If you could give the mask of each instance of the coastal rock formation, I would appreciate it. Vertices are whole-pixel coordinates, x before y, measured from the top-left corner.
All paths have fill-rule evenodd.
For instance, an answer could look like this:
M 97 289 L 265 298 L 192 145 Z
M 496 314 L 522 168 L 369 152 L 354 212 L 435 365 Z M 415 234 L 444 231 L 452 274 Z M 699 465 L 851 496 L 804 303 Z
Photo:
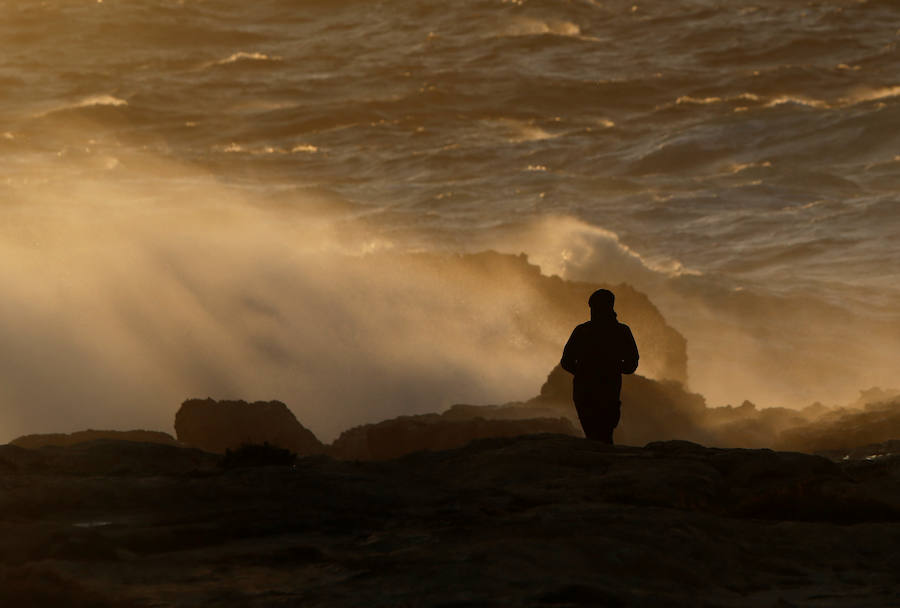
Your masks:
M 567 418 L 489 419 L 481 416 L 463 417 L 457 411 L 449 416 L 433 414 L 399 417 L 378 423 L 358 426 L 343 432 L 329 447 L 328 454 L 341 459 L 364 460 L 385 460 L 424 450 L 443 450 L 460 447 L 476 439 L 492 437 L 509 437 L 541 433 L 551 433 L 573 435 L 579 434 Z
M 659 381 L 636 374 L 623 376 L 622 401 L 622 418 L 615 432 L 615 442 L 629 445 L 642 445 L 649 442 L 674 438 L 708 444 L 713 437 L 702 423 L 706 408 L 705 400 L 701 395 L 686 391 L 681 383 L 673 381 Z M 537 408 L 542 411 L 555 410 L 577 422 L 577 416 L 572 401 L 572 376 L 557 365 L 550 373 L 538 396 L 524 403 L 523 407 Z
M 194 448 L 151 442 L 143 443 L 130 440 L 100 439 L 66 446 L 48 445 L 33 450 L 9 444 L 0 446 L 0 472 L 24 474 L 39 474 L 49 472 L 69 475 L 90 476 L 122 476 L 135 477 L 184 474 L 206 469 L 214 469 L 218 464 L 220 457 Z
M 862 409 L 841 408 L 825 414 L 813 422 L 799 425 L 784 431 L 773 445 L 782 449 L 786 448 L 808 452 L 831 451 L 850 451 L 861 446 L 886 442 L 900 438 L 900 398 L 892 401 L 866 404 Z
M 851 449 L 843 448 L 831 450 L 820 450 L 815 453 L 834 460 L 842 462 L 850 460 L 865 460 L 872 461 L 889 457 L 893 457 L 900 456 L 900 439 L 893 439 L 874 444 L 861 445 Z M 900 466 L 900 460 L 893 458 L 887 458 L 888 461 L 894 460 L 896 466 Z
M 291 450 L 299 455 L 318 454 L 324 452 L 324 446 L 313 433 L 300 424 L 284 403 L 275 401 L 249 403 L 245 401 L 216 401 L 212 399 L 191 399 L 184 402 L 176 414 L 175 425 L 178 440 L 210 452 L 223 453 L 230 448 L 236 448 L 248 443 L 266 443 Z
M 811 453 L 825 452 L 846 454 L 864 445 L 881 443 L 900 438 L 900 402 L 896 391 L 873 388 L 862 392 L 856 403 L 843 407 L 831 407 L 815 404 L 799 410 L 781 407 L 758 408 L 755 404 L 746 401 L 740 406 L 708 407 L 703 396 L 688 391 L 679 382 L 655 380 L 637 374 L 623 376 L 621 421 L 615 432 L 615 442 L 628 445 L 643 445 L 649 442 L 674 439 L 685 440 L 718 447 L 773 448 Z M 549 375 L 538 396 L 524 403 L 495 407 L 498 417 L 507 408 L 517 416 L 525 416 L 529 408 L 542 415 L 554 412 L 568 417 L 577 425 L 577 415 L 572 404 L 572 376 L 556 365 Z M 479 408 L 472 406 L 454 406 L 473 416 Z M 867 400 L 886 397 L 885 401 L 871 402 Z
M 319 456 L 298 459 L 295 465 L 224 469 L 186 448 L 108 441 L 33 450 L 0 445 L 0 604 L 39 606 L 280 605 L 329 606 L 557 606 L 684 607 L 741 608 L 764 606 L 895 606 L 900 539 L 900 456 L 837 462 L 811 455 L 763 450 L 713 449 L 682 441 L 658 442 L 642 447 L 608 446 L 561 434 L 478 440 L 455 450 L 421 452 L 390 461 L 350 462 Z M 149 446 L 145 466 L 123 471 L 118 463 L 139 459 L 138 445 Z M 165 453 L 172 471 L 145 475 Z M 71 468 L 74 461 L 94 464 Z
M 530 344 L 559 349 L 573 327 L 589 318 L 587 299 L 598 288 L 611 289 L 616 295 L 616 306 L 620 319 L 629 324 L 640 338 L 642 371 L 645 375 L 682 382 L 687 381 L 687 351 L 685 338 L 669 324 L 646 295 L 627 284 L 616 285 L 567 281 L 557 276 L 547 276 L 523 254 L 517 256 L 488 251 L 462 255 L 443 255 L 424 253 L 401 256 L 391 255 L 389 262 L 396 272 L 417 276 L 438 276 L 451 292 L 446 296 L 454 301 L 463 301 L 476 295 L 482 301 L 510 302 L 510 294 L 516 294 L 518 305 L 510 307 L 519 333 Z
M 89 429 L 84 431 L 69 433 L 37 434 L 27 435 L 17 438 L 9 443 L 24 448 L 34 449 L 46 446 L 69 446 L 103 439 L 149 443 L 157 443 L 169 445 L 178 445 L 176 439 L 167 433 L 156 431 L 138 430 L 122 431 Z

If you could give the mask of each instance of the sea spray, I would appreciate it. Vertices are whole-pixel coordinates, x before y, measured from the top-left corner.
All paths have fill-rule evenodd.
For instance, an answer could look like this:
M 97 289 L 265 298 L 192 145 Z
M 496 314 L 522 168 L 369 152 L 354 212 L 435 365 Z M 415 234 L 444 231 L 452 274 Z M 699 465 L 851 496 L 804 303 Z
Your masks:
M 297 407 L 289 392 L 324 398 L 342 394 L 303 380 L 291 353 L 389 339 L 398 346 L 371 349 L 385 403 L 513 399 L 538 384 L 558 355 L 549 337 L 529 345 L 506 320 L 524 312 L 499 303 L 521 299 L 515 287 L 491 276 L 474 290 L 497 284 L 501 293 L 448 305 L 453 288 L 396 263 L 361 263 L 363 253 L 423 251 L 447 254 L 495 249 L 527 258 L 566 282 L 628 283 L 643 291 L 687 340 L 689 388 L 718 403 L 801 406 L 846 401 L 861 387 L 892 385 L 897 363 L 900 258 L 898 198 L 896 3 L 887 1 L 790 3 L 761 0 L 752 6 L 616 2 L 512 2 L 401 0 L 388 12 L 355 2 L 293 4 L 288 2 L 86 2 L 25 0 L 0 6 L 0 86 L 0 186 L 4 352 L 4 417 L 22 429 L 150 424 L 131 415 L 173 406 L 198 391 L 252 399 L 280 398 Z M 443 331 L 491 348 L 444 348 L 449 354 L 394 378 L 427 331 L 403 332 L 429 306 Z M 298 327 L 357 317 L 330 341 L 291 325 L 301 300 L 308 302 Z M 336 305 L 362 286 L 379 295 L 381 286 L 407 297 L 371 296 L 372 310 Z M 496 346 L 519 372 L 469 357 L 489 353 L 505 334 L 521 346 Z M 484 319 L 491 331 L 443 321 L 439 317 Z M 338 369 L 348 356 L 322 356 L 322 368 Z M 551 322 L 542 335 L 568 333 Z M 88 417 L 69 427 L 68 411 Z M 170 393 L 150 398 L 147 385 Z M 376 328 L 394 326 L 398 337 Z
M 2 270 L 5 293 L 0 324 L 3 340 L 3 423 L 10 435 L 84 428 L 169 428 L 174 408 L 187 397 L 278 399 L 288 403 L 300 419 L 325 440 L 356 423 L 442 409 L 456 402 L 502 402 L 532 397 L 557 359 L 571 326 L 580 321 L 587 288 L 552 282 L 523 257 L 488 253 L 467 256 L 410 251 L 403 243 L 387 241 L 350 216 L 303 208 L 302 200 L 286 209 L 257 204 L 244 190 L 219 185 L 199 171 L 132 152 L 114 175 L 97 169 L 93 180 L 68 180 L 72 161 L 66 158 L 47 170 L 55 179 L 17 192 L 16 202 L 3 208 Z M 686 380 L 683 342 L 642 295 L 622 285 L 619 299 L 638 327 L 646 323 L 645 373 Z

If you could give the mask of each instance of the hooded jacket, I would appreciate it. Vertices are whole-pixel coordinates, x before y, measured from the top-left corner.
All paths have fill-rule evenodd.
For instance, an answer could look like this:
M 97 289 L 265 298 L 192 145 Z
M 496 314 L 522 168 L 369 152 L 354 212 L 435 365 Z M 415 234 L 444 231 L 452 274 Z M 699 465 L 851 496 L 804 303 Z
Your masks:
M 576 379 L 604 379 L 633 373 L 638 365 L 639 353 L 630 328 L 626 325 L 617 321 L 616 313 L 611 310 L 593 311 L 591 320 L 576 327 L 564 348 L 561 365 L 567 371 L 575 375 Z

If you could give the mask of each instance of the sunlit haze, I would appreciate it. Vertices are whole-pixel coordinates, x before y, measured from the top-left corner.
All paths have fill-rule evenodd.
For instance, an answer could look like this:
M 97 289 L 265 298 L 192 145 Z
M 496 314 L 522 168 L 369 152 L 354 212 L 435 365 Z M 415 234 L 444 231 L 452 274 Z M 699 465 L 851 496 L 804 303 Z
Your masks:
M 556 363 L 571 329 L 569 316 L 553 316 L 530 284 L 504 267 L 474 267 L 457 256 L 491 250 L 516 256 L 567 282 L 633 286 L 687 339 L 687 387 L 715 406 L 751 401 L 761 407 L 851 404 L 863 388 L 896 386 L 900 324 L 897 122 L 900 115 L 895 5 L 885 2 L 756 3 L 490 2 L 383 4 L 364 11 L 358 3 L 25 0 L 0 5 L 0 281 L 0 442 L 28 433 L 143 428 L 171 432 L 173 415 L 185 398 L 280 400 L 326 441 L 350 426 L 406 414 L 440 411 L 456 403 L 502 403 L 534 397 Z M 663 380 L 663 367 L 651 355 L 638 373 Z M 641 321 L 624 317 L 642 346 Z

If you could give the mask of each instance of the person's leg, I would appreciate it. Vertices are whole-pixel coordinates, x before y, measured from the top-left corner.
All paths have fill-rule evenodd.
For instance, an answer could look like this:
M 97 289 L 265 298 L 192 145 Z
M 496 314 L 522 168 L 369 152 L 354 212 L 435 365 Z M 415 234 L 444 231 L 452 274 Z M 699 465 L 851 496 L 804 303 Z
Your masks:
M 575 382 L 573 394 L 573 400 L 586 438 L 609 444 L 613 443 L 613 432 L 620 419 L 620 407 L 619 392 L 622 381 L 618 378 L 610 378 L 605 381 L 585 382 Z
M 598 405 L 598 416 L 600 419 L 597 426 L 602 429 L 604 443 L 613 444 L 613 433 L 620 419 L 621 407 L 621 402 L 617 399 L 614 401 L 608 401 Z
M 613 444 L 613 433 L 620 420 L 621 414 L 621 403 L 620 396 L 622 384 L 621 374 L 609 378 L 603 385 L 601 399 L 602 399 L 603 423 L 604 428 L 607 433 L 608 444 Z
M 573 400 L 579 420 L 585 436 L 587 439 L 598 440 L 603 436 L 597 418 L 595 408 L 593 383 L 586 382 L 582 377 L 575 377 L 573 385 Z
M 599 404 L 595 402 L 586 400 L 576 400 L 575 405 L 582 428 L 587 439 L 599 441 L 606 443 L 611 443 L 612 428 L 608 427 L 608 420 Z

